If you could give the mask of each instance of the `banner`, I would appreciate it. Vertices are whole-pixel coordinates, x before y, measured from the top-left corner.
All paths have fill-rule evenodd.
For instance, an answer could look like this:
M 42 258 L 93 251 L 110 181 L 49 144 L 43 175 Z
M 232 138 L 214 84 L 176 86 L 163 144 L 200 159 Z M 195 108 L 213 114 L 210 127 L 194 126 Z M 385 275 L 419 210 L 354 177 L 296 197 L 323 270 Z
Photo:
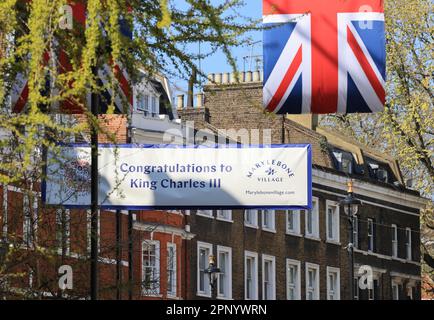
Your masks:
M 383 0 L 349 0 L 345 1 L 329 0 L 263 0 L 264 42 L 264 74 L 263 101 L 264 107 L 270 112 L 281 114 L 294 114 L 363 113 L 380 112 L 384 109 L 386 68 L 385 30 Z
M 295 209 L 304 209 L 311 208 L 312 189 L 311 166 L 311 145 L 282 145 L 247 147 L 234 145 L 216 148 L 166 145 L 128 145 L 116 146 L 104 145 L 99 148 L 99 203 L 102 208 L 130 210 L 147 209 L 179 209 L 183 208 L 222 209 L 250 208 Z M 68 208 L 86 208 L 90 206 L 91 166 L 90 147 L 81 145 L 61 146 L 60 152 L 48 154 L 47 178 L 43 186 L 43 201 L 48 205 L 61 205 Z

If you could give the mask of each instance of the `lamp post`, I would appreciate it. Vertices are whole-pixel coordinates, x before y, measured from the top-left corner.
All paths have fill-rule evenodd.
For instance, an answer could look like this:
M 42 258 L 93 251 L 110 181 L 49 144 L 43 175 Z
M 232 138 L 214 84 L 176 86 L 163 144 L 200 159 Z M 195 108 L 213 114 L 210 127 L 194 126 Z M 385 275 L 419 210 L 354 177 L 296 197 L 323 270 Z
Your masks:
M 218 274 L 222 271 L 216 266 L 215 257 L 214 255 L 210 255 L 209 258 L 209 265 L 205 272 L 206 273 L 208 274 L 211 288 L 211 296 L 213 296 L 217 280 Z
M 357 214 L 359 205 L 361 205 L 361 201 L 354 197 L 353 190 L 353 182 L 349 180 L 348 185 L 348 193 L 345 199 L 341 200 L 340 203 L 344 208 L 344 211 L 347 217 L 349 225 L 349 240 L 348 247 L 350 271 L 350 292 L 351 296 L 350 300 L 354 300 L 354 238 L 354 218 Z

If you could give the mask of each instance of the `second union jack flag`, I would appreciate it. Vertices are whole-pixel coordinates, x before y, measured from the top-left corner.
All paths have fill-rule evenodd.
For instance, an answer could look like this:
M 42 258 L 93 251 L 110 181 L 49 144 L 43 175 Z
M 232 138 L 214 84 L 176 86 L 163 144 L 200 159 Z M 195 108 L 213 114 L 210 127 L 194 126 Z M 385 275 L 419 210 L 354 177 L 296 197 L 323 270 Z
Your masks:
M 312 113 L 316 114 L 339 113 L 364 113 L 379 112 L 383 110 L 385 101 L 385 62 L 386 58 L 385 47 L 385 32 L 383 0 L 263 0 L 263 21 L 266 28 L 264 32 L 264 87 L 263 98 L 264 106 L 268 111 L 280 114 L 291 114 Z

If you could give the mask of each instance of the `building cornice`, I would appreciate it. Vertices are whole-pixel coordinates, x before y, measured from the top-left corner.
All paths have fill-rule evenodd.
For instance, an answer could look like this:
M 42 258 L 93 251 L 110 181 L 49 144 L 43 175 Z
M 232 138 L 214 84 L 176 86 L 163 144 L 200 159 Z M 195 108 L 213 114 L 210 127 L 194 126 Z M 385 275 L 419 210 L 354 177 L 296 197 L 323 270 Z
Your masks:
M 378 199 L 402 206 L 420 210 L 421 209 L 425 208 L 428 203 L 427 199 L 404 192 L 393 190 L 360 180 L 354 179 L 353 182 L 353 186 L 356 194 L 374 199 Z M 313 183 L 330 187 L 342 191 L 345 195 L 347 191 L 347 185 L 349 178 L 344 176 L 339 175 L 317 169 L 314 168 L 312 173 L 313 177 Z

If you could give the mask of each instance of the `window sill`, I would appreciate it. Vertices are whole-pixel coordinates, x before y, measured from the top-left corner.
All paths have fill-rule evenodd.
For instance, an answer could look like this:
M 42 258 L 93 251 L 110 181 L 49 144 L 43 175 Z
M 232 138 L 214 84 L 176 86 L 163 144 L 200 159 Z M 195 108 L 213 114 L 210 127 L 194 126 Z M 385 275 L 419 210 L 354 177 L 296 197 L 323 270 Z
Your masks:
M 216 220 L 219 221 L 230 223 L 234 223 L 235 222 L 231 219 L 227 219 L 216 217 Z
M 156 298 L 163 298 L 163 295 L 161 294 L 147 294 L 143 292 L 142 291 L 142 295 L 143 297 Z
M 327 240 L 326 242 L 327 244 L 331 244 L 340 246 L 342 245 L 341 242 L 334 240 Z
M 263 227 L 262 226 L 262 231 L 268 232 L 271 233 L 276 233 L 276 230 L 275 229 L 271 229 Z
M 196 213 L 196 216 L 202 217 L 210 219 L 214 219 L 214 216 L 211 216 L 203 214 Z
M 316 241 L 321 242 L 321 239 L 318 237 L 306 235 L 305 238 L 306 239 Z
M 302 238 L 304 236 L 300 233 L 292 232 L 287 231 L 286 234 L 286 235 L 291 236 Z
M 260 228 L 256 225 L 255 225 L 244 223 L 244 226 L 250 228 L 254 229 L 258 229 Z
M 207 298 L 211 298 L 211 294 L 201 293 L 202 292 L 198 292 L 197 291 L 196 296 L 201 297 Z
M 219 300 L 223 300 L 230 301 L 235 300 L 231 297 L 229 298 L 227 297 L 221 296 L 217 296 L 218 301 Z
M 167 299 L 174 300 L 181 300 L 181 298 L 176 296 L 177 295 L 172 295 L 168 294 L 167 297 Z

